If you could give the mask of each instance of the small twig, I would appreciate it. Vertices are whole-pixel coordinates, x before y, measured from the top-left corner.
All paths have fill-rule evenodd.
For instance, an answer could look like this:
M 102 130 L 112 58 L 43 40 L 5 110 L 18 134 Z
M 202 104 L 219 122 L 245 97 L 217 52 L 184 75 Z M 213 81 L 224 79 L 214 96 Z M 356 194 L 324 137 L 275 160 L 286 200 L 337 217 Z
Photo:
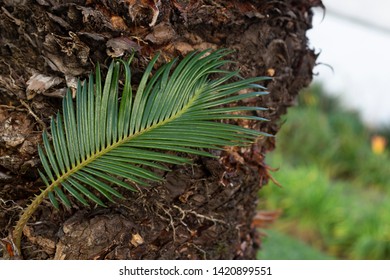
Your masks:
M 194 247 L 194 248 L 198 250 L 202 253 L 203 253 L 204 260 L 207 260 L 207 252 L 195 244 L 193 243 L 189 243 L 190 245 Z
M 3 10 L 4 14 L 10 18 L 16 25 L 20 26 L 23 22 L 24 21 L 20 21 L 22 20 L 16 18 L 4 7 L 0 8 Z
M 35 114 L 31 108 L 26 102 L 21 99 L 19 100 L 23 106 L 27 108 L 28 111 L 34 118 L 38 123 L 41 126 L 42 130 L 46 130 L 46 128 L 47 128 L 45 123 Z
M 26 111 L 26 109 L 17 108 L 17 107 L 10 105 L 2 105 L 4 104 L 0 105 L 0 108 L 3 108 L 9 111 L 21 111 L 19 112 L 23 111 Z
M 0 207 L 4 213 L 15 212 L 17 211 L 15 210 L 23 210 L 23 208 L 14 201 L 12 200 L 4 200 L 0 198 Z M 13 221 L 13 217 L 15 216 L 15 213 L 13 213 L 7 224 L 4 228 L 4 230 L 10 228 Z M 8 208 L 8 203 L 11 203 L 12 205 L 11 204 Z
M 174 205 L 173 205 L 175 208 L 179 210 L 181 215 L 183 215 L 179 218 L 181 219 L 179 220 L 181 224 L 185 227 L 190 234 L 193 234 L 193 230 L 190 229 L 188 225 L 184 222 L 184 218 L 186 217 L 186 214 L 181 208 Z
M 158 208 L 162 209 L 165 213 L 166 214 L 169 216 L 169 221 L 171 228 L 172 226 L 173 236 L 173 241 L 176 242 L 176 229 L 174 224 L 172 215 L 161 205 L 159 204 L 157 204 Z M 158 216 L 162 217 L 162 216 L 157 213 Z
M 0 199 L 0 207 L 5 210 L 9 211 L 13 209 L 15 209 L 24 210 L 22 209 L 24 208 L 19 205 L 13 200 L 5 200 L 1 198 Z M 8 207 L 6 207 L 9 202 L 13 204 L 12 206 Z M 2 206 L 3 205 L 5 206 Z
M 191 210 L 184 210 L 178 206 L 177 205 L 173 205 L 173 207 L 179 210 L 183 215 L 183 217 L 187 214 L 192 214 L 199 218 L 200 218 L 217 223 L 226 224 L 226 222 L 222 220 L 200 214 L 195 211 Z
M 16 83 L 14 77 L 13 79 L 12 74 L 14 71 L 10 64 L 8 63 L 3 59 L 1 59 L 1 62 L 8 66 L 9 72 L 9 78 L 12 83 L 12 86 L 15 88 L 20 88 Z

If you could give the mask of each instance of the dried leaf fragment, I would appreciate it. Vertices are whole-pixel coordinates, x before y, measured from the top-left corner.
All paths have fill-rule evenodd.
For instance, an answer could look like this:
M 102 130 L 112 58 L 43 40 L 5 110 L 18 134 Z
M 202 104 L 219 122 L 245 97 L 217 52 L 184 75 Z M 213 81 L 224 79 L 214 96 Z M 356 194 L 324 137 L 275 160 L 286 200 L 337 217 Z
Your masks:
M 145 40 L 149 41 L 155 44 L 159 45 L 172 41 L 176 34 L 174 29 L 169 24 L 165 23 L 160 23 L 153 28 L 153 32 L 149 34 L 145 37 Z
M 43 93 L 49 89 L 63 82 L 64 82 L 64 80 L 58 77 L 50 76 L 42 74 L 38 74 L 36 73 L 31 76 L 27 82 L 27 99 L 30 100 L 37 94 L 35 93 Z
M 142 236 L 137 233 L 132 235 L 132 238 L 130 242 L 134 247 L 137 247 L 143 244 L 144 242 L 144 238 L 143 240 Z
M 152 9 L 152 19 L 150 23 L 149 24 L 150 27 L 153 27 L 156 23 L 159 15 L 159 11 L 158 7 L 160 4 L 160 0 L 125 0 L 124 2 L 128 3 L 129 7 L 129 14 L 133 21 L 137 18 L 138 15 L 142 13 L 142 9 L 148 8 L 147 9 Z
M 113 38 L 107 41 L 106 45 L 107 47 L 107 51 L 106 49 L 107 55 L 108 55 L 112 57 L 119 57 L 123 56 L 126 52 L 131 53 L 135 51 L 139 51 L 141 49 L 139 45 L 135 42 L 130 39 L 130 38 L 122 36 L 123 37 L 119 37 Z

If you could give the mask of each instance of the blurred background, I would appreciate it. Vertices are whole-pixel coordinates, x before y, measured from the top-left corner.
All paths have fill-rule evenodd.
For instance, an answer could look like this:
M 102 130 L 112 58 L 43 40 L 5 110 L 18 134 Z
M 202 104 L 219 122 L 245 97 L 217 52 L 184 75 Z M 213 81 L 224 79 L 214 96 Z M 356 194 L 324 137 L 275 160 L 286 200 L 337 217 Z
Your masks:
M 258 254 L 258 259 L 390 259 L 390 88 L 387 84 L 390 79 L 389 67 L 390 63 L 390 2 L 377 0 L 368 1 L 358 0 L 323 0 L 326 10 L 316 9 L 313 28 L 308 35 L 311 46 L 319 53 L 318 64 L 315 69 L 316 76 L 311 87 L 300 94 L 296 107 L 290 108 L 283 121 L 282 129 L 277 136 L 277 149 L 267 156 L 267 164 L 272 168 L 278 169 L 271 173 L 275 181 L 267 185 L 260 193 L 260 215 L 271 220 L 267 228 L 260 233 L 264 235 L 262 247 Z

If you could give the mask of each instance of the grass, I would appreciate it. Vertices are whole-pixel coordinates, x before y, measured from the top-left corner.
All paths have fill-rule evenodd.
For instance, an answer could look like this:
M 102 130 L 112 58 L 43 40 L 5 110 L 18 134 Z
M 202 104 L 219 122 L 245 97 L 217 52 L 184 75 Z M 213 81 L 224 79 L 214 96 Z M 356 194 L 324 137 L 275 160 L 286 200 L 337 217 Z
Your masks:
M 258 251 L 257 257 L 258 259 L 269 260 L 328 260 L 333 258 L 321 252 L 306 244 L 298 239 L 294 238 L 275 230 L 267 230 L 264 232 L 266 235 L 262 242 L 262 250 Z
M 389 156 L 388 152 L 381 155 L 373 154 L 370 143 L 372 132 L 365 128 L 356 114 L 352 112 L 347 112 L 334 105 L 330 110 L 326 104 L 335 103 L 335 101 L 326 101 L 326 98 L 314 91 L 308 91 L 301 94 L 300 107 L 290 109 L 287 115 L 286 121 L 277 137 L 278 151 L 283 154 L 284 158 L 293 164 L 303 164 L 307 163 L 314 164 L 323 169 L 331 178 L 355 181 L 356 184 L 366 187 L 370 187 L 389 188 L 390 174 L 383 166 L 389 164 Z
M 373 152 L 370 141 L 373 132 L 365 128 L 356 114 L 345 111 L 337 105 L 336 99 L 324 98 L 316 87 L 315 89 L 302 93 L 299 107 L 289 110 L 286 121 L 277 137 L 277 150 L 266 158 L 270 166 L 280 168 L 273 175 L 284 187 L 280 189 L 271 183 L 260 192 L 262 208 L 269 210 L 280 209 L 284 212 L 281 217 L 274 225 L 269 244 L 265 243 L 263 254 L 267 257 L 270 253 L 273 258 L 285 258 L 274 255 L 279 251 L 289 255 L 286 251 L 289 246 L 278 248 L 283 242 L 277 239 L 287 235 L 301 239 L 307 244 L 336 258 L 345 259 L 390 259 L 390 174 L 389 169 L 390 161 L 389 152 L 385 150 L 378 153 Z M 300 256 L 295 247 L 293 255 Z M 274 239 L 275 229 L 277 233 Z

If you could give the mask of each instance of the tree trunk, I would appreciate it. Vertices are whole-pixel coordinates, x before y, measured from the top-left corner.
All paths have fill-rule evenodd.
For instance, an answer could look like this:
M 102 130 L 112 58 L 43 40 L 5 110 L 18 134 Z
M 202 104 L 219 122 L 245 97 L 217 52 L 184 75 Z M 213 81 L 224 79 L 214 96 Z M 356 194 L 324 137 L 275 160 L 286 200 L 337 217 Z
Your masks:
M 118 1 L 96 0 L 2 0 L 0 14 L 0 210 L 0 237 L 5 237 L 15 223 L 21 210 L 42 185 L 37 170 L 41 168 L 37 153 L 37 144 L 41 142 L 41 131 L 48 126 L 50 117 L 59 110 L 62 98 L 67 87 L 74 88 L 76 79 L 86 77 L 98 62 L 105 68 L 111 57 L 128 56 L 134 51 L 135 59 L 132 65 L 136 84 L 149 59 L 158 51 L 162 53 L 159 64 L 175 56 L 182 56 L 193 50 L 226 48 L 236 50 L 229 58 L 237 63 L 242 75 L 246 77 L 270 75 L 274 79 L 266 84 L 271 94 L 247 101 L 248 106 L 256 105 L 270 108 L 263 114 L 271 121 L 264 123 L 239 123 L 273 134 L 278 133 L 280 117 L 292 103 L 299 90 L 310 83 L 317 54 L 307 46 L 306 31 L 311 28 L 312 6 L 323 6 L 320 0 L 254 1 L 201 0 L 197 1 L 167 0 L 128 0 Z M 107 208 L 93 208 L 77 207 L 71 210 L 57 211 L 47 203 L 41 206 L 24 231 L 22 246 L 24 258 L 33 259 L 253 259 L 260 244 L 254 219 L 256 212 L 258 191 L 269 179 L 267 167 L 264 163 L 264 154 L 275 147 L 275 138 L 260 139 L 250 147 L 226 149 L 217 160 L 194 156 L 194 165 L 173 166 L 171 171 L 164 174 L 165 181 L 126 195 L 127 199 Z

